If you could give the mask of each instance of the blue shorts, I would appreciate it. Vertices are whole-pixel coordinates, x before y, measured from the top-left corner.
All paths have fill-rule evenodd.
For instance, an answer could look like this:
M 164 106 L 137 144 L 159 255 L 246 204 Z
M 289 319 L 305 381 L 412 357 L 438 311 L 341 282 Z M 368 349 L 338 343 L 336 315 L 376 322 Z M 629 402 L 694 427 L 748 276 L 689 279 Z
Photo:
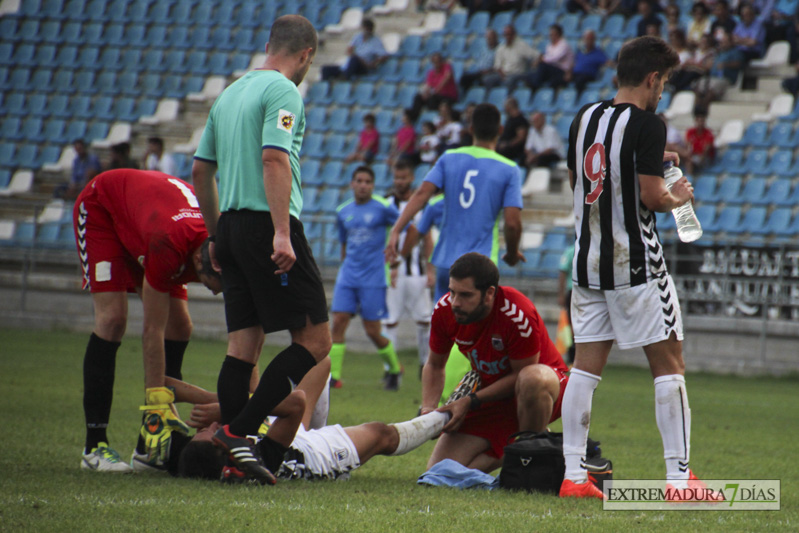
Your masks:
M 386 294 L 386 287 L 375 287 L 359 288 L 342 286 L 336 283 L 334 290 L 331 312 L 341 312 L 353 314 L 360 314 L 364 320 L 380 320 L 387 317 Z
M 439 299 L 447 293 L 449 292 L 449 269 L 437 268 L 436 275 L 436 282 L 435 289 L 434 302 L 438 302 Z

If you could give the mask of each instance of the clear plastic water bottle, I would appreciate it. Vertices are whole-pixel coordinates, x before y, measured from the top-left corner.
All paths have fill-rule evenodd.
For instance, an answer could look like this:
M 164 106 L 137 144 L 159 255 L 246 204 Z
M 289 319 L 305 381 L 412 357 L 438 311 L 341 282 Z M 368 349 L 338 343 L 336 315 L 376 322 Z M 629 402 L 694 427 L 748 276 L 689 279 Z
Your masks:
M 678 235 L 681 241 L 687 243 L 698 240 L 702 236 L 703 232 L 701 225 L 693 209 L 693 203 L 690 201 L 672 210 L 673 215 L 675 219 Z M 666 187 L 670 190 L 674 184 L 683 176 L 682 171 L 671 161 L 664 163 L 664 175 Z

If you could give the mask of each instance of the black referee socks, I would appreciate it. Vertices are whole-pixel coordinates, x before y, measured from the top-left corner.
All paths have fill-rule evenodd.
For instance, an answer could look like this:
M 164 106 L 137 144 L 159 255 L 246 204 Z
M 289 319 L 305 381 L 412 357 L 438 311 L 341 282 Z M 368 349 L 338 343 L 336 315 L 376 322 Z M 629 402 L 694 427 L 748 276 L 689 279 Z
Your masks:
M 247 403 L 249 395 L 249 387 L 252 371 L 255 365 L 231 356 L 227 355 L 224 361 L 218 378 L 217 393 L 221 412 L 222 424 L 228 424 L 242 411 Z
M 165 357 L 165 375 L 182 381 L 182 364 L 185 352 L 189 341 L 182 341 L 170 340 L 164 339 Z
M 108 442 L 106 431 L 109 420 L 113 397 L 113 389 L 115 374 L 115 363 L 117 351 L 121 343 L 107 341 L 92 333 L 86 349 L 83 367 L 83 377 L 84 385 L 83 406 L 87 431 L 85 449 L 87 453 L 97 446 L 99 442 Z
M 293 343 L 274 358 L 264 371 L 258 386 L 252 397 L 240 414 L 229 424 L 231 433 L 240 436 L 256 434 L 258 429 L 265 418 L 293 389 L 316 363 L 315 359 L 307 349 L 299 344 Z M 220 385 L 223 377 L 220 372 Z M 217 393 L 222 393 L 220 388 Z

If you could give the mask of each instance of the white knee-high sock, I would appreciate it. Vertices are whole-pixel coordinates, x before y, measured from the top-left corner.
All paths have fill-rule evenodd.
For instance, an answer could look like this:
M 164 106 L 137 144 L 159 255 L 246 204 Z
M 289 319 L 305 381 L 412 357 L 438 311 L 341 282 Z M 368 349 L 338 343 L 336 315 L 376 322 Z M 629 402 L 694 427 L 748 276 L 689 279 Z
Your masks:
M 576 483 L 586 483 L 588 474 L 582 464 L 585 458 L 593 394 L 602 377 L 577 369 L 572 369 L 564 394 L 562 405 L 563 448 L 565 463 L 565 478 Z
M 417 324 L 417 346 L 420 366 L 426 364 L 429 353 L 429 338 L 430 324 Z
M 451 415 L 447 413 L 435 411 L 402 423 L 392 424 L 397 430 L 399 435 L 399 443 L 396 450 L 389 455 L 393 456 L 402 455 L 420 446 L 429 440 L 439 435 L 442 429 L 449 420 Z
M 662 438 L 666 468 L 666 480 L 687 480 L 689 476 L 690 434 L 691 415 L 686 390 L 684 376 L 676 374 L 661 376 L 654 380 L 656 420 Z
M 329 412 L 330 400 L 330 375 L 325 382 L 325 385 L 321 394 L 316 404 L 310 420 L 310 427 L 307 429 L 319 429 L 327 425 L 327 421 Z

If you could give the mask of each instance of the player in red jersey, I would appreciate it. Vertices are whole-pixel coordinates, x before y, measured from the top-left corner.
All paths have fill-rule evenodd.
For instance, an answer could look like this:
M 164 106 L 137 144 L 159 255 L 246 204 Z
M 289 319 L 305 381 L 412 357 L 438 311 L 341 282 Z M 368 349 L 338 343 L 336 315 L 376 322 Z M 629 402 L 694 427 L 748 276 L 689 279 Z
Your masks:
M 504 446 L 512 434 L 519 431 L 544 431 L 548 423 L 559 418 L 562 393 L 567 382 L 567 367 L 549 337 L 543 321 L 532 302 L 516 289 L 499 285 L 499 273 L 495 264 L 487 257 L 478 253 L 467 253 L 456 260 L 450 269 L 449 293 L 443 296 L 435 306 L 431 326 L 429 359 L 423 370 L 421 415 L 434 410 L 444 385 L 444 368 L 452 346 L 455 342 L 480 376 L 481 386 L 479 390 L 437 410 L 452 412 L 452 418 L 444 428 L 444 433 L 438 441 L 428 462 L 428 469 L 445 458 L 452 459 L 467 467 L 489 472 L 500 466 Z
M 73 221 L 77 245 L 83 271 L 83 288 L 92 290 L 95 324 L 84 358 L 84 409 L 87 432 L 82 468 L 98 471 L 123 472 L 162 466 L 168 455 L 170 434 L 174 430 L 188 433 L 188 428 L 176 415 L 173 392 L 165 386 L 165 375 L 179 379 L 182 360 L 192 329 L 191 319 L 188 312 L 186 283 L 200 281 L 215 293 L 222 291 L 220 276 L 213 269 L 208 255 L 207 232 L 191 185 L 161 172 L 121 169 L 102 173 L 92 180 L 79 195 L 74 206 Z M 116 353 L 126 328 L 128 292 L 139 292 L 143 305 L 143 353 L 145 376 L 145 407 L 141 437 L 130 466 L 120 460 L 118 453 L 109 446 L 106 432 L 112 403 Z

